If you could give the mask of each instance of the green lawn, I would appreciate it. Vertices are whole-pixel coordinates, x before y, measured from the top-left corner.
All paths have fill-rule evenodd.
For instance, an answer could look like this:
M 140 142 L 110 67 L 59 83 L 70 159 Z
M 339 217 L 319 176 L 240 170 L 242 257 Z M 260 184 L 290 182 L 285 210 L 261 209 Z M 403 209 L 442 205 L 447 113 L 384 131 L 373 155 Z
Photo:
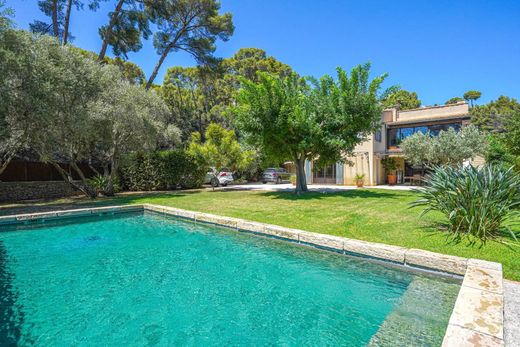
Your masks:
M 288 227 L 364 240 L 427 250 L 442 253 L 501 262 L 504 267 L 504 276 L 509 279 L 520 280 L 520 243 L 511 247 L 514 241 L 505 239 L 509 246 L 499 242 L 489 242 L 483 246 L 469 246 L 466 241 L 457 244 L 447 242 L 445 233 L 441 231 L 442 216 L 433 214 L 419 218 L 420 208 L 409 209 L 408 203 L 416 199 L 416 193 L 404 191 L 365 189 L 333 193 L 309 193 L 299 196 L 284 192 L 248 191 L 200 191 L 165 194 L 130 195 L 94 201 L 81 200 L 71 203 L 76 207 L 95 205 L 138 203 L 150 203 L 164 205 L 269 223 Z M 45 209 L 70 207 L 71 201 L 62 200 L 40 206 Z M 25 206 L 0 206 L 0 214 L 19 213 Z

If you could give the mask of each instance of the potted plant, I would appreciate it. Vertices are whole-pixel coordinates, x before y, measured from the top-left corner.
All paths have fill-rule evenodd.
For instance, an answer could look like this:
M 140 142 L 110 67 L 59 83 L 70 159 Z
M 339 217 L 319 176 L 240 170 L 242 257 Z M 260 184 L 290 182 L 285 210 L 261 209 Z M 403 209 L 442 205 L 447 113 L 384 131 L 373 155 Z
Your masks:
M 358 188 L 362 188 L 364 184 L 364 182 L 365 174 L 361 174 L 357 173 L 355 176 L 356 185 Z
M 395 185 L 397 182 L 397 178 L 396 171 L 398 167 L 398 165 L 396 159 L 392 157 L 386 157 L 381 160 L 381 162 L 384 168 L 387 173 L 387 183 L 390 185 Z

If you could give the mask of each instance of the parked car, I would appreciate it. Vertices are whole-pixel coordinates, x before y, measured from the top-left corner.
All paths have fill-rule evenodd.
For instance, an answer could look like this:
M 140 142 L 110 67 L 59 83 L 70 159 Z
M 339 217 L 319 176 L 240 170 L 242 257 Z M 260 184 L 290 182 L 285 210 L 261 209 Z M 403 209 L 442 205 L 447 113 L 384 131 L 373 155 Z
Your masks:
M 218 171 L 214 168 L 210 168 L 210 171 L 207 172 L 204 182 L 204 184 L 210 184 L 214 187 L 218 187 L 219 185 L 226 186 L 234 180 L 233 175 L 233 174 L 229 169 L 225 168 L 222 169 Z
M 273 182 L 277 184 L 279 184 L 283 182 L 284 181 L 289 181 L 291 176 L 292 175 L 283 168 L 268 168 L 263 172 L 262 179 L 262 183 L 265 184 L 268 182 Z

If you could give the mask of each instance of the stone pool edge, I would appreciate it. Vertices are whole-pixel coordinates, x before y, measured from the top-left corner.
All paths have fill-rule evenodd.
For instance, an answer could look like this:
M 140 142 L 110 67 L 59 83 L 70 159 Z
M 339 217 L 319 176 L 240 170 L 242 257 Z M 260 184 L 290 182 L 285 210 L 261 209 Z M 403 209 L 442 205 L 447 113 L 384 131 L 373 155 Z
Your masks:
M 0 225 L 19 224 L 39 220 L 52 220 L 65 218 L 123 213 L 128 212 L 149 211 L 161 213 L 200 222 L 208 223 L 266 236 L 331 250 L 342 253 L 372 258 L 414 268 L 426 269 L 463 276 L 463 280 L 443 341 L 442 347 L 461 346 L 504 346 L 503 318 L 504 300 L 502 265 L 498 263 L 441 254 L 417 249 L 413 249 L 322 234 L 240 219 L 150 204 L 133 205 L 98 207 L 4 216 L 0 216 Z

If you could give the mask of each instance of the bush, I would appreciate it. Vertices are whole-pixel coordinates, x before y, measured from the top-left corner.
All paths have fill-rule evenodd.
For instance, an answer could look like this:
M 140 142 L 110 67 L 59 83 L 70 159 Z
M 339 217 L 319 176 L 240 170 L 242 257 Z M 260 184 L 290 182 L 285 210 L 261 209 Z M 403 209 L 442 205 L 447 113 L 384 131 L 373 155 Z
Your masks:
M 488 164 L 479 169 L 472 166 L 455 168 L 451 167 L 435 167 L 432 173 L 425 178 L 425 188 L 417 190 L 422 198 L 412 203 L 413 206 L 426 206 L 421 215 L 433 211 L 438 211 L 444 214 L 448 221 L 448 227 L 454 239 L 458 241 L 465 237 L 473 243 L 478 240 L 483 242 L 501 235 L 505 231 L 516 239 L 515 235 L 508 225 L 518 216 L 518 207 L 520 203 L 520 178 L 514 173 L 512 168 L 506 170 L 498 166 Z
M 181 150 L 169 150 L 158 153 L 162 164 L 161 168 L 162 172 L 161 178 L 166 189 L 175 189 L 179 187 L 184 189 L 199 188 L 202 184 L 208 169 L 204 163 L 203 159 L 189 154 Z
M 139 191 L 148 191 L 164 189 L 162 178 L 161 180 L 162 164 L 158 152 L 137 152 L 129 155 L 124 158 L 121 164 L 120 171 L 120 178 L 124 188 L 128 190 Z
M 170 150 L 166 151 L 139 153 L 134 153 L 126 157 L 123 161 L 120 170 L 121 181 L 125 189 L 137 191 L 141 190 L 144 191 L 161 190 L 183 188 L 183 189 L 196 188 L 202 185 L 207 169 L 202 160 L 189 154 L 182 150 Z
M 97 175 L 87 180 L 89 184 L 89 185 L 93 187 L 95 190 L 97 195 L 103 194 L 102 195 L 106 194 L 109 182 L 109 178 L 107 176 L 101 175 Z M 113 192 L 116 193 L 120 191 L 120 186 L 119 181 L 117 178 L 113 184 Z

